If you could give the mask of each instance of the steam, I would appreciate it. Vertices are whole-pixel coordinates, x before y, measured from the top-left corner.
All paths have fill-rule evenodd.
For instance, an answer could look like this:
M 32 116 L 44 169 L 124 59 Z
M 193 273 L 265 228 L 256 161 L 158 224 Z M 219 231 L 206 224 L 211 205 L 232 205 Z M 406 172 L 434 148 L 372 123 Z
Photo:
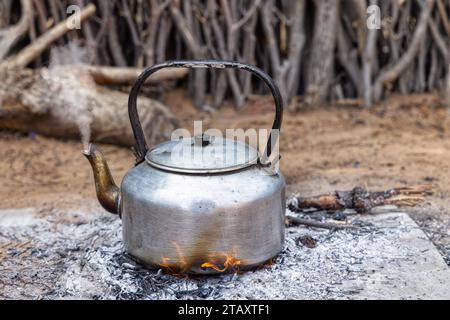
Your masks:
M 89 55 L 87 49 L 83 48 L 78 41 L 73 41 L 65 45 L 52 48 L 50 56 L 50 63 L 48 69 L 43 71 L 43 76 L 53 90 L 60 93 L 54 97 L 54 103 L 62 107 L 55 110 L 59 117 L 77 124 L 79 130 L 81 139 L 85 150 L 89 150 L 89 144 L 91 137 L 91 125 L 93 120 L 92 111 L 90 107 L 91 96 L 95 90 L 95 83 L 87 70 L 81 66 L 89 61 Z

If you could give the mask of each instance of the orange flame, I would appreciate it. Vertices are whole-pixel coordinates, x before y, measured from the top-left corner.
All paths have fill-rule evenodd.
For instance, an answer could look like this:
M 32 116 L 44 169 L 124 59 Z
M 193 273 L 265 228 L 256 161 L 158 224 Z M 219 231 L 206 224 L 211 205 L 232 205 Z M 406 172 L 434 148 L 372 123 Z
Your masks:
M 212 254 L 208 255 L 207 261 L 200 264 L 201 269 L 212 269 L 217 272 L 222 273 L 228 271 L 237 272 L 241 264 L 241 261 L 235 258 L 235 254 L 219 253 L 221 254 Z M 192 265 L 194 264 L 198 266 L 194 261 L 187 261 L 179 244 L 174 241 L 172 244 L 175 248 L 178 256 L 177 258 L 161 257 L 162 262 L 158 265 L 165 269 L 169 273 L 176 276 L 186 276 L 186 274 L 189 270 Z M 233 252 L 237 252 L 234 249 Z
M 214 261 L 210 262 L 205 262 L 201 264 L 201 267 L 207 269 L 205 268 L 210 268 L 218 272 L 222 273 L 226 271 L 232 271 L 236 272 L 241 264 L 241 261 L 229 255 L 224 255 L 224 260 L 222 263 Z M 210 260 L 218 260 L 220 260 L 216 258 L 214 259 L 214 258 Z
M 178 244 L 178 243 L 174 241 L 172 243 L 176 249 L 178 257 L 178 259 L 177 260 L 169 258 L 170 257 L 161 257 L 162 263 L 158 264 L 165 269 L 171 274 L 176 276 L 180 276 L 187 272 L 189 268 L 189 266 L 182 252 L 181 248 Z M 169 263 L 171 262 L 172 259 L 174 263 Z M 174 265 L 179 265 L 175 268 Z
M 173 244 L 175 247 L 179 258 L 179 262 L 181 266 L 181 270 L 187 270 L 189 266 L 184 256 L 180 246 L 179 246 L 177 242 L 174 241 Z

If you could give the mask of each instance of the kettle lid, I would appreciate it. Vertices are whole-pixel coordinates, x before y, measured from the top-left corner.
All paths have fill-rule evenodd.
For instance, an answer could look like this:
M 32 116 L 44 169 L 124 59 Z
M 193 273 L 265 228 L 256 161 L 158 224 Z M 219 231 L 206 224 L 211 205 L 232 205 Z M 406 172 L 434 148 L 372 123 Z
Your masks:
M 148 164 L 158 168 L 174 172 L 191 173 L 214 173 L 232 171 L 244 168 L 252 165 L 258 163 L 258 154 L 257 150 L 245 143 L 236 140 L 224 139 L 220 137 L 205 135 L 177 140 L 173 140 L 161 143 L 152 149 L 148 151 L 145 158 Z

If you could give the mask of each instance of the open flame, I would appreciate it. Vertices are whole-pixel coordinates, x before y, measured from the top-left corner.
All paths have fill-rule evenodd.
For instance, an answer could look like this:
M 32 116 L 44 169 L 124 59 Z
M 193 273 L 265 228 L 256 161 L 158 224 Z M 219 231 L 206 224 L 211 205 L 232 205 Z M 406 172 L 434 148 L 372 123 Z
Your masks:
M 171 258 L 162 256 L 162 262 L 160 266 L 167 270 L 170 274 L 175 275 L 181 275 L 187 272 L 189 268 L 189 264 L 187 263 L 180 246 L 174 241 L 172 243 L 176 249 L 178 257 L 178 259 L 174 260 L 172 264 L 171 262 Z M 173 266 L 178 265 L 177 268 Z
M 175 248 L 177 252 L 178 258 L 161 257 L 161 261 L 160 266 L 166 270 L 173 275 L 184 275 L 189 271 L 192 266 L 200 266 L 202 270 L 212 269 L 213 270 L 220 273 L 227 272 L 238 272 L 241 265 L 241 260 L 235 258 L 236 254 L 236 250 L 233 250 L 233 254 L 222 253 L 216 254 L 209 254 L 207 260 L 200 263 L 197 259 L 197 261 L 187 261 L 184 255 L 180 246 L 175 242 L 172 243 Z
M 229 255 L 225 255 L 221 258 L 214 258 L 210 260 L 212 261 L 205 262 L 201 264 L 201 268 L 206 269 L 210 268 L 218 272 L 222 273 L 226 271 L 231 271 L 236 272 L 238 271 L 241 264 L 241 261 Z

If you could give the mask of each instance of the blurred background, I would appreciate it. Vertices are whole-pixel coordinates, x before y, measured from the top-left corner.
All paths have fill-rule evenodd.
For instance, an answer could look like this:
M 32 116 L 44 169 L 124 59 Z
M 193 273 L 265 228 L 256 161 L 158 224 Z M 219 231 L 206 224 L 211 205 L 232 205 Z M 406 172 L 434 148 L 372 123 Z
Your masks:
M 327 101 L 358 99 L 354 102 L 367 107 L 395 93 L 407 94 L 439 91 L 445 89 L 448 67 L 448 38 L 450 31 L 448 16 L 448 0 L 396 0 L 382 1 L 350 0 L 340 1 L 322 0 L 280 1 L 258 0 L 254 1 L 172 0 L 127 1 L 123 0 L 103 1 L 2 0 L 0 6 L 0 59 L 5 60 L 1 65 L 37 68 L 50 67 L 52 48 L 67 45 L 69 50 L 60 56 L 54 64 L 70 64 L 83 62 L 87 65 L 142 68 L 163 61 L 177 59 L 213 59 L 236 60 L 256 65 L 270 73 L 277 82 L 287 102 L 300 95 L 300 102 L 313 105 Z M 208 74 L 202 70 L 188 76 L 196 81 L 186 81 L 189 95 L 199 109 L 207 104 L 217 109 L 227 99 L 232 99 L 239 109 L 250 95 L 264 92 L 260 84 L 253 83 L 249 75 L 233 72 Z M 127 75 L 117 72 L 115 78 L 119 83 Z M 66 21 L 71 14 L 80 14 L 74 21 Z M 65 20 L 67 25 L 58 27 Z

